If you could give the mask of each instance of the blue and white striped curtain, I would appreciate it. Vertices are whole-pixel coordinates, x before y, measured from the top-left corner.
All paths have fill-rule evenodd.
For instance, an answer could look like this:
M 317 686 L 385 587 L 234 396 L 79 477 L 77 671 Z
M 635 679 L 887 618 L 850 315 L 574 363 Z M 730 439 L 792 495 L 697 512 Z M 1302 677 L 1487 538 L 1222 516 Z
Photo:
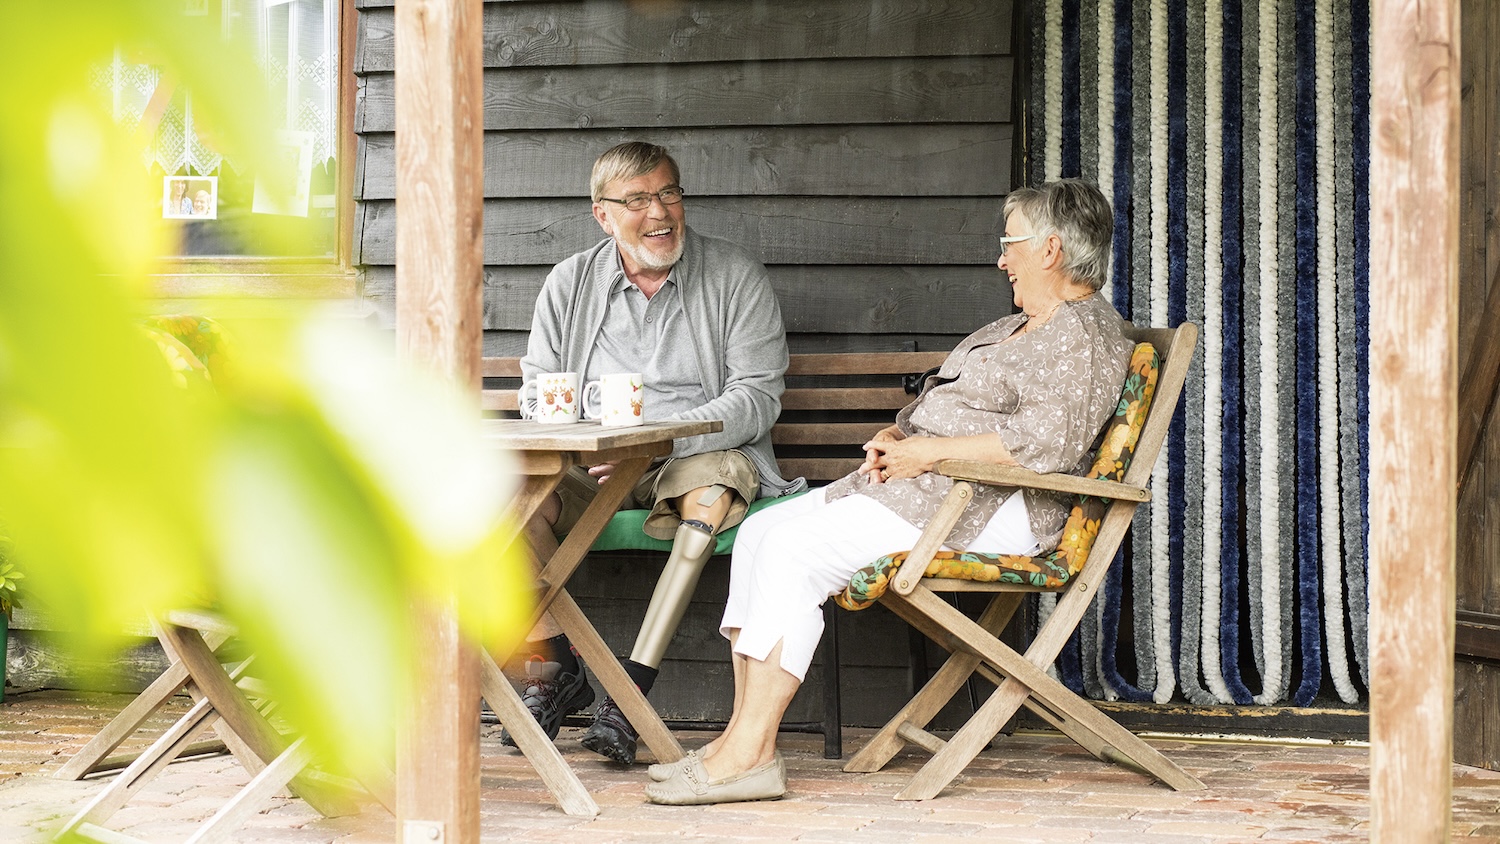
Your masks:
M 1109 293 L 1119 310 L 1139 324 L 1174 325 L 1187 319 L 1203 326 L 1202 340 L 1166 450 L 1152 477 L 1156 501 L 1138 515 L 1126 565 L 1120 566 L 1056 668 L 1066 683 L 1096 698 L 1167 702 L 1179 696 L 1195 704 L 1310 704 L 1321 695 L 1356 704 L 1368 686 L 1366 556 L 1368 342 L 1369 6 L 1359 0 L 1186 0 L 1040 0 L 1033 14 L 1033 79 L 1027 110 L 1031 180 L 1078 176 L 1096 181 L 1115 204 L 1115 243 Z

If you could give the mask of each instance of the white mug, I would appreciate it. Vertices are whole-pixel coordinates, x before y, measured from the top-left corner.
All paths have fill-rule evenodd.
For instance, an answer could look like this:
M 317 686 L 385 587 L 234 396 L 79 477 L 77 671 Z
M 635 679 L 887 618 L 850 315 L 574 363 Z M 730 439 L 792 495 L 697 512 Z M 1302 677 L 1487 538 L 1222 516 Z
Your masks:
M 614 427 L 642 425 L 644 396 L 643 382 L 641 373 L 613 373 L 603 375 L 600 380 L 589 382 L 583 391 L 583 405 L 588 418 L 599 419 L 603 426 Z
M 536 379 L 524 382 L 517 392 L 518 407 L 523 419 L 530 419 L 539 423 L 558 424 L 574 423 L 579 420 L 579 374 L 572 372 L 559 373 L 540 373 Z M 537 395 L 528 400 L 527 392 L 534 389 Z

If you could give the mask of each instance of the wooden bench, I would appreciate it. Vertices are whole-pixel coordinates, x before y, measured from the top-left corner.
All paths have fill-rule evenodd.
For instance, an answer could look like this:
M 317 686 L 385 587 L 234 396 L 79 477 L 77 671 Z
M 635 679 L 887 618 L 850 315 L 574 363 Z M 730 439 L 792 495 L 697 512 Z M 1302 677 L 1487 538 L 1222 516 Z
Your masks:
M 919 388 L 921 374 L 941 364 L 948 352 L 794 353 L 790 358 L 780 418 L 771 431 L 781 474 L 786 478 L 805 477 L 811 486 L 822 486 L 851 472 L 864 460 L 862 446 L 877 431 L 893 422 L 896 412 L 910 402 Z M 841 758 L 838 638 L 834 603 L 825 604 L 826 633 L 820 647 L 824 671 L 822 721 L 809 724 L 783 724 L 784 728 L 823 733 L 826 758 Z M 516 390 L 521 384 L 519 357 L 484 358 L 482 406 L 489 413 L 510 417 L 518 416 Z

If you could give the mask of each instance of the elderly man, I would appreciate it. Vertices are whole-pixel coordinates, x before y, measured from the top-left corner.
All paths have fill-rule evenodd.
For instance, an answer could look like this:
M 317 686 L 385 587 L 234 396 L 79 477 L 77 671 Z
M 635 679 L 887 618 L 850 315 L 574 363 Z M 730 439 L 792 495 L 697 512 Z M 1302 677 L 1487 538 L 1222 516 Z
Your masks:
M 664 148 L 633 141 L 607 150 L 595 163 L 591 177 L 592 211 L 607 238 L 558 264 L 548 276 L 538 300 L 522 371 L 528 380 L 543 372 L 578 372 L 584 382 L 612 372 L 641 372 L 645 386 L 645 415 L 648 420 L 722 420 L 723 432 L 678 440 L 669 459 L 647 471 L 624 505 L 649 509 L 645 533 L 674 543 L 625 669 L 644 694 L 650 692 L 667 645 L 681 619 L 718 533 L 739 523 L 756 497 L 786 495 L 806 486 L 800 478 L 791 483 L 779 477 L 768 434 L 778 416 L 788 355 L 781 315 L 764 267 L 736 244 L 694 232 L 686 226 L 679 167 Z M 550 737 L 556 736 L 563 718 L 589 705 L 595 698 L 570 643 L 546 620 L 531 635 L 524 702 Z M 548 525 L 531 524 L 531 535 L 566 534 L 613 467 L 606 463 L 570 474 L 539 515 Z M 604 697 L 582 742 L 588 748 L 620 763 L 633 764 L 638 736 L 611 698 Z

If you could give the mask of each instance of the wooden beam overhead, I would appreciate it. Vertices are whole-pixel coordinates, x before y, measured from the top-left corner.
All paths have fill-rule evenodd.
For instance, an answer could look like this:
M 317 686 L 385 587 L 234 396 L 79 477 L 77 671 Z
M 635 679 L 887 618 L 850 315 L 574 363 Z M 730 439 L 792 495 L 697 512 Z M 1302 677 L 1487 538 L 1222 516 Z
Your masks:
M 1371 327 L 1370 505 L 1371 803 L 1374 842 L 1442 842 L 1448 840 L 1452 778 L 1456 436 L 1456 389 L 1460 120 L 1459 8 L 1457 0 L 1419 3 L 1408 0 L 1375 0 L 1372 6 Z M 1419 560 L 1421 576 L 1411 574 Z

